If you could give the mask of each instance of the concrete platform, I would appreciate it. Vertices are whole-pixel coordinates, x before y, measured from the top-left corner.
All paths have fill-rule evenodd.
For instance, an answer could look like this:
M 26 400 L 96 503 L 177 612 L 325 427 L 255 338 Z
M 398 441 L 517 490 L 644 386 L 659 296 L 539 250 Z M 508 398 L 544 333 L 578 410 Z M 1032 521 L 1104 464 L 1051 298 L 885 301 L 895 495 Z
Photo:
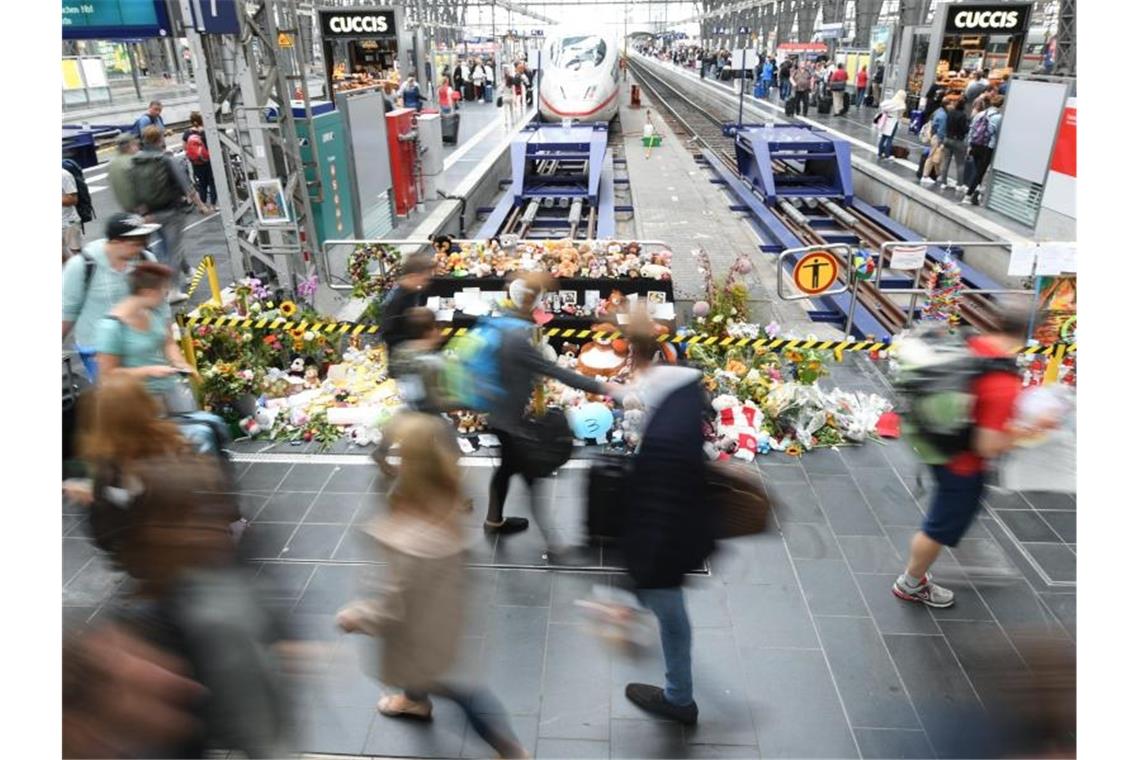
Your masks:
M 843 332 L 829 325 L 812 322 L 807 314 L 807 301 L 781 301 L 776 294 L 775 256 L 759 252 L 759 238 L 743 214 L 731 211 L 728 193 L 710 182 L 712 175 L 696 163 L 684 145 L 684 138 L 676 135 L 655 115 L 654 126 L 663 139 L 647 160 L 641 139 L 646 107 L 659 113 L 647 92 L 642 94 L 642 109 L 629 108 L 628 83 L 623 83 L 619 115 L 633 203 L 636 209 L 634 223 L 638 239 L 664 241 L 672 248 L 674 290 L 680 311 L 679 324 L 690 321 L 692 301 L 704 298 L 704 277 L 698 270 L 693 250 L 702 249 L 708 253 L 715 279 L 723 279 L 739 253 L 748 255 L 753 264 L 753 272 L 745 278 L 749 288 L 753 323 L 766 324 L 775 319 L 788 335 L 839 338 Z

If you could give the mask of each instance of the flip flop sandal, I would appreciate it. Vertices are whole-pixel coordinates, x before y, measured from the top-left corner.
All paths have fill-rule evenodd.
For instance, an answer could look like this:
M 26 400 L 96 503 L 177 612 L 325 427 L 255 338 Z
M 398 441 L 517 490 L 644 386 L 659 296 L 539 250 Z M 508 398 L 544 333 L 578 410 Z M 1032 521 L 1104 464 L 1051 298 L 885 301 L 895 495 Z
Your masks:
M 400 718 L 407 718 L 426 721 L 431 720 L 432 706 L 430 701 L 422 703 L 410 703 L 413 707 L 402 709 L 397 709 L 390 706 L 399 698 L 395 695 L 380 698 L 377 706 L 378 712 L 387 717 Z

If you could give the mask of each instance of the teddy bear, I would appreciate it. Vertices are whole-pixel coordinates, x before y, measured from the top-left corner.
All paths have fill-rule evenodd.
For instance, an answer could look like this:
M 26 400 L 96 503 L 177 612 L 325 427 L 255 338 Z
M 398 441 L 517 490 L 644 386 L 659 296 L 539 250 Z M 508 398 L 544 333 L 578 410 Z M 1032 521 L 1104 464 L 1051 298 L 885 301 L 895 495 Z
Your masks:
M 713 399 L 712 404 L 718 415 L 715 432 L 716 445 L 719 450 L 746 461 L 753 461 L 757 453 L 767 453 L 771 445 L 768 433 L 762 429 L 763 412 L 750 401 L 742 403 L 734 396 L 722 394 Z
M 663 265 L 650 263 L 642 266 L 640 270 L 640 275 L 645 278 L 656 280 L 666 280 L 670 278 L 670 272 L 669 268 Z
M 456 428 L 459 435 L 470 435 L 475 433 L 479 428 L 479 422 L 478 417 L 475 413 L 465 410 L 456 413 Z
M 578 345 L 570 342 L 565 342 L 562 347 L 562 351 L 555 361 L 559 366 L 572 369 L 576 367 L 578 362 L 577 358 L 579 349 Z
M 318 368 L 314 365 L 310 365 L 304 369 L 303 382 L 305 389 L 317 389 L 321 387 L 321 382 Z
M 354 445 L 362 447 L 366 446 L 379 444 L 382 439 L 382 435 L 379 428 L 374 426 L 358 425 L 349 429 L 348 434 L 349 439 Z
M 577 276 L 579 265 L 578 252 L 571 246 L 566 246 L 559 251 L 558 258 L 558 262 L 554 270 L 554 274 L 558 277 L 563 278 L 567 278 Z

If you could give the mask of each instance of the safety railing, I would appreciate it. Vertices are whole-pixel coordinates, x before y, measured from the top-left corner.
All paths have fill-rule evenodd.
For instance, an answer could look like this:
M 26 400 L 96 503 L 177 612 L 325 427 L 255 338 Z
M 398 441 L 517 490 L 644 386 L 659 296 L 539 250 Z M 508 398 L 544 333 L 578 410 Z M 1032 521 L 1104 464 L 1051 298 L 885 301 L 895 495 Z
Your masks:
M 328 281 L 328 287 L 336 291 L 350 291 L 354 288 L 349 280 L 347 270 L 347 261 L 358 245 L 382 245 L 397 248 L 403 257 L 430 247 L 433 241 L 424 239 L 340 239 L 325 241 L 321 247 L 321 258 Z M 660 250 L 672 250 L 672 246 L 661 240 L 619 239 L 598 240 L 579 240 L 571 241 L 575 248 L 585 243 L 592 245 L 597 243 L 625 245 L 629 243 L 637 243 L 645 253 Z M 524 243 L 542 246 L 553 241 L 543 240 L 521 240 L 512 235 L 502 235 L 499 243 L 507 250 Z M 453 238 L 453 242 L 462 245 L 487 241 L 468 239 L 457 239 Z M 378 269 L 376 273 L 382 276 L 387 274 L 386 264 L 382 260 L 377 262 Z M 334 251 L 346 251 L 343 256 L 336 255 L 335 259 L 339 265 L 334 268 Z
M 940 248 L 948 250 L 965 248 L 998 247 L 1012 248 L 1013 243 L 989 241 L 954 241 L 917 243 L 904 241 L 891 241 L 883 244 L 875 274 L 875 287 L 886 295 L 911 295 L 906 315 L 906 328 L 912 327 L 918 297 L 927 293 L 927 289 L 921 286 L 929 248 Z M 898 272 L 913 271 L 914 275 L 913 285 L 909 288 L 890 288 L 884 291 L 880 287 L 883 272 L 888 269 Z M 961 291 L 963 295 L 1011 295 L 1033 296 L 1035 291 L 1026 289 L 981 289 L 964 287 Z

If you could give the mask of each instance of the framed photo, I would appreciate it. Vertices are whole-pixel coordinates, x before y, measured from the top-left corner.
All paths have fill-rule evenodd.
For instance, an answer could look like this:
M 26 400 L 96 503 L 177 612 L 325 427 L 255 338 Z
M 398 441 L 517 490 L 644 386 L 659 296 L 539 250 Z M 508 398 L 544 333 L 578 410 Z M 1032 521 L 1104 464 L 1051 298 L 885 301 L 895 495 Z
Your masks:
M 572 305 L 576 306 L 578 303 L 578 294 L 576 290 L 561 290 L 559 293 L 559 297 L 562 308 L 568 305 Z
M 647 301 L 654 306 L 666 304 L 666 293 L 662 291 L 647 291 Z
M 280 179 L 254 181 L 250 182 L 256 212 L 260 223 L 265 225 L 280 224 L 285 224 L 290 222 L 289 208 L 284 195 L 282 184 Z

